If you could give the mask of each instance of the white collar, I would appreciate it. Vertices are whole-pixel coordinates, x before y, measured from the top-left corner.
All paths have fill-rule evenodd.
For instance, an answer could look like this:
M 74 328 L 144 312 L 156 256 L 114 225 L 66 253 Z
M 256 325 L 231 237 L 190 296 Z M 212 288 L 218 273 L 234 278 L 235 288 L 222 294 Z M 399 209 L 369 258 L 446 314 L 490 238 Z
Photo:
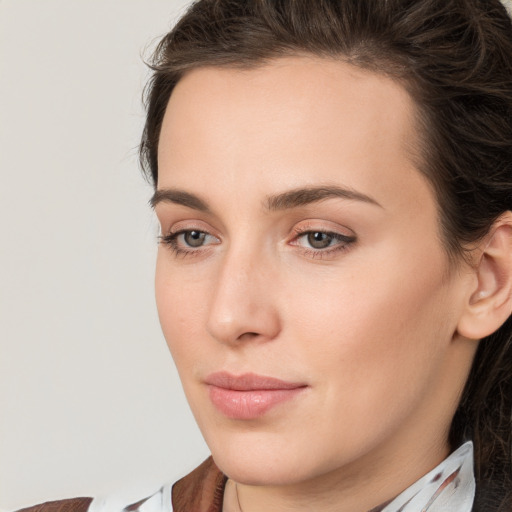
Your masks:
M 475 493 L 475 482 L 473 468 L 473 443 L 470 441 L 465 443 L 435 468 L 408 488 L 384 508 L 380 512 L 471 512 Z

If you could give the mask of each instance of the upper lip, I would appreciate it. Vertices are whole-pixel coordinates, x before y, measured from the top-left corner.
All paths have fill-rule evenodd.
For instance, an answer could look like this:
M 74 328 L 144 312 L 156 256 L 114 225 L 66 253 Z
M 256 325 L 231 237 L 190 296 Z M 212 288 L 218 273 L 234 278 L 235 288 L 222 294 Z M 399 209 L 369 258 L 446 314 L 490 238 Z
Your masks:
M 293 389 L 306 387 L 306 383 L 290 382 L 272 377 L 254 374 L 255 373 L 247 373 L 239 375 L 233 375 L 227 372 L 222 371 L 208 375 L 205 380 L 206 384 L 221 388 L 239 391 L 262 390 L 274 390 Z

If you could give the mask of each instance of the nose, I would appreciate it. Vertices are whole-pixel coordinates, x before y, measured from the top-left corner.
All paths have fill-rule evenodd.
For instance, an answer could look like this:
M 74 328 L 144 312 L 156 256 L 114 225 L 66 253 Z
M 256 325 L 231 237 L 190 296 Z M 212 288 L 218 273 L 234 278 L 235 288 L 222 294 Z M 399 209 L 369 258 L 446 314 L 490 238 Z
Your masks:
M 206 328 L 210 335 L 218 341 L 225 344 L 235 344 L 245 341 L 268 341 L 273 339 L 280 333 L 281 325 L 277 301 L 277 281 L 275 272 L 267 260 L 266 264 L 262 255 L 248 251 L 239 251 L 225 256 L 215 283 L 215 289 L 212 295 Z

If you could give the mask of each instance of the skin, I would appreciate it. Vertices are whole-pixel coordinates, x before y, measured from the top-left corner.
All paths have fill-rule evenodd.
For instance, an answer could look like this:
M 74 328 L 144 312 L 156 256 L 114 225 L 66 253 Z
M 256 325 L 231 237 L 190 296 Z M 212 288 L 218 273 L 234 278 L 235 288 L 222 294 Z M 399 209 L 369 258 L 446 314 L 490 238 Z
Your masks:
M 184 234 L 159 245 L 156 275 L 156 297 L 162 328 L 177 366 L 192 411 L 219 467 L 232 479 L 225 494 L 225 511 L 238 510 L 232 482 L 237 482 L 243 512 L 293 510 L 364 512 L 394 497 L 443 460 L 450 451 L 447 434 L 478 343 L 458 334 L 458 325 L 477 283 L 474 273 L 462 265 L 452 269 L 440 239 L 436 199 L 428 183 L 415 168 L 410 151 L 416 141 L 413 102 L 402 87 L 388 78 L 336 60 L 290 56 L 251 70 L 203 68 L 188 72 L 173 92 L 164 118 L 159 147 L 159 191 L 181 190 L 200 198 L 208 210 L 169 197 L 156 201 L 155 208 L 164 236 L 184 230 L 206 232 L 202 246 L 190 247 Z M 249 372 L 307 385 L 297 397 L 252 420 L 229 419 L 212 405 L 204 378 L 220 370 L 237 375 Z M 333 197 L 290 208 L 268 208 L 268 198 L 301 188 L 335 186 L 355 191 L 373 200 Z M 351 237 L 352 241 L 331 237 L 327 249 L 312 248 L 307 233 L 316 231 Z

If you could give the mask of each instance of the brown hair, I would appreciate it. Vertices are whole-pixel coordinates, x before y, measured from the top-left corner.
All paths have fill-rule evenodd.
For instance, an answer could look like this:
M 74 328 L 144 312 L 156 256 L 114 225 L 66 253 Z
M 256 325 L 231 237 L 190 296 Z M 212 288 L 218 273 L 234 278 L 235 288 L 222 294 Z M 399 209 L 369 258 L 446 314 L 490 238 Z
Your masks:
M 453 262 L 465 255 L 464 248 L 483 237 L 501 214 L 512 209 L 512 22 L 499 0 L 199 0 L 193 4 L 171 32 L 165 36 L 157 47 L 151 66 L 154 72 L 147 89 L 147 119 L 140 148 L 141 164 L 156 187 L 158 179 L 157 152 L 161 125 L 168 101 L 174 87 L 186 71 L 203 66 L 254 67 L 284 55 L 307 54 L 336 58 L 389 76 L 401 82 L 414 99 L 418 110 L 419 133 L 422 138 L 418 168 L 428 179 L 436 192 L 444 244 Z M 510 318 L 497 332 L 481 341 L 470 376 L 452 424 L 450 439 L 454 447 L 466 439 L 473 439 L 475 446 L 475 469 L 477 492 L 474 511 L 512 511 L 512 322 Z

